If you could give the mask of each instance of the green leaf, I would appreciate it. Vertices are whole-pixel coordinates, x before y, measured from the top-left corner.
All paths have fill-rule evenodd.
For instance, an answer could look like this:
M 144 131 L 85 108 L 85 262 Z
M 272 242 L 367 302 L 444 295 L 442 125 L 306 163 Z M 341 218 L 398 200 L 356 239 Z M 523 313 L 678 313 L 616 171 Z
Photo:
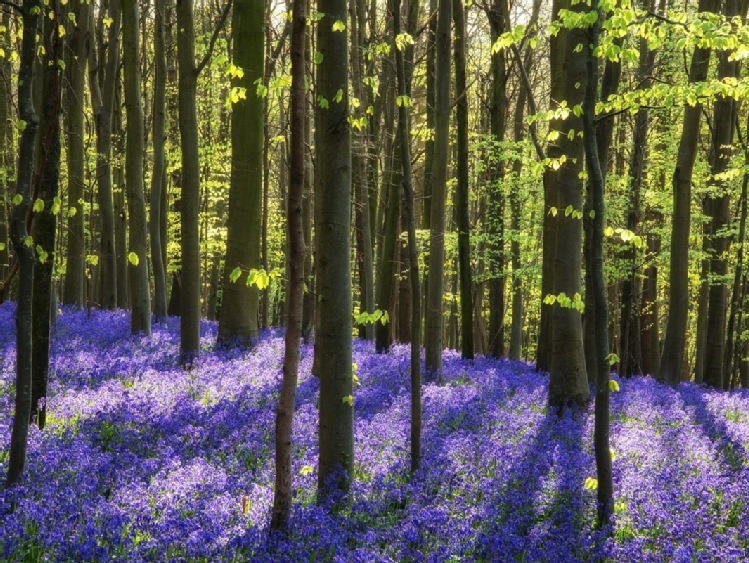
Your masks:
M 306 465 L 301 468 L 300 473 L 303 476 L 310 475 L 313 471 L 313 467 L 308 465 Z
M 58 214 L 60 210 L 62 201 L 59 197 L 55 196 L 53 200 L 53 203 L 50 209 L 50 212 L 54 215 Z
M 73 217 L 75 216 L 77 212 L 77 208 L 75 207 L 69 207 L 68 213 L 68 217 Z
M 49 255 L 48 254 L 43 248 L 41 245 L 37 245 L 36 250 L 38 259 L 41 264 L 45 263 Z
M 33 211 L 38 213 L 44 210 L 44 202 L 41 198 L 37 198 L 34 203 L 33 206 Z
M 573 212 L 574 211 L 574 207 L 572 205 L 568 205 L 566 209 L 565 210 L 565 215 L 566 217 L 570 216 Z
M 0 251 L 5 250 L 6 246 L 6 244 L 0 242 Z
M 319 94 L 317 98 L 318 106 L 323 109 L 328 109 L 329 107 L 329 103 L 327 99 L 323 96 Z
M 352 395 L 349 395 L 342 398 L 342 403 L 347 404 L 352 407 L 353 407 L 354 399 Z
M 616 392 L 620 390 L 620 386 L 616 380 L 609 380 L 609 390 L 612 392 Z
M 20 194 L 16 194 L 12 199 L 12 201 L 13 205 L 17 205 L 16 206 L 21 204 L 23 200 L 23 196 Z
M 343 97 L 343 90 L 341 89 L 339 89 L 336 93 L 334 97 L 334 101 L 337 103 L 339 103 L 342 101 Z
M 87 255 L 86 259 L 86 263 L 91 265 L 94 266 L 98 266 L 99 262 L 99 256 L 97 255 Z
M 230 280 L 233 284 L 234 283 L 238 280 L 241 275 L 242 272 L 240 267 L 236 267 L 230 274 Z
M 314 55 L 313 60 L 314 64 L 318 65 L 322 63 L 324 58 L 324 56 L 321 52 L 317 51 Z
M 598 486 L 598 480 L 594 478 L 590 477 L 587 477 L 584 483 L 584 486 L 585 490 L 593 491 L 597 490 Z
M 332 27 L 332 31 L 337 32 L 341 32 L 345 31 L 346 27 L 346 26 L 343 21 L 337 20 L 333 25 Z
M 24 120 L 19 119 L 16 123 L 17 127 L 19 131 L 24 131 L 28 125 L 26 121 Z
M 23 240 L 23 244 L 27 247 L 31 247 L 33 244 L 33 237 L 28 235 L 26 236 L 25 236 Z
M 139 264 L 139 259 L 138 255 L 134 252 L 130 252 L 128 255 L 128 260 L 132 265 L 137 267 Z

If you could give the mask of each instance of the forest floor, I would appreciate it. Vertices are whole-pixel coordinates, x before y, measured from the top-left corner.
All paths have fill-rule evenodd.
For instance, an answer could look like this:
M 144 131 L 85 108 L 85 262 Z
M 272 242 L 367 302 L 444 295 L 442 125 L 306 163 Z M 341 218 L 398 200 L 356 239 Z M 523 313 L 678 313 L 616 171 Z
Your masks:
M 483 359 L 466 362 L 447 350 L 444 383 L 424 385 L 423 469 L 409 474 L 409 364 L 407 347 L 396 346 L 390 355 L 376 355 L 369 344 L 356 340 L 353 351 L 359 385 L 355 390 L 355 481 L 348 502 L 322 506 L 315 503 L 318 381 L 310 375 L 312 348 L 303 346 L 294 435 L 294 480 L 296 493 L 289 537 L 268 537 L 273 479 L 274 411 L 281 378 L 283 343 L 280 332 L 266 332 L 252 351 L 214 350 L 216 325 L 203 324 L 203 355 L 190 372 L 177 366 L 178 326 L 176 319 L 156 326 L 152 338 L 129 337 L 129 314 L 94 311 L 91 318 L 65 310 L 54 330 L 47 429 L 30 434 L 27 472 L 21 486 L 0 493 L 0 561 L 102 562 L 106 561 L 427 562 L 561 562 L 584 561 L 637 562 L 748 561 L 749 547 L 749 391 L 715 392 L 688 383 L 672 389 L 643 376 L 619 381 L 621 390 L 612 395 L 612 442 L 616 511 L 611 530 L 594 531 L 595 491 L 587 479 L 596 477 L 592 446 L 593 411 L 560 417 L 546 407 L 548 378 L 524 363 Z M 11 424 L 15 357 L 13 305 L 0 305 L 0 480 L 4 481 Z

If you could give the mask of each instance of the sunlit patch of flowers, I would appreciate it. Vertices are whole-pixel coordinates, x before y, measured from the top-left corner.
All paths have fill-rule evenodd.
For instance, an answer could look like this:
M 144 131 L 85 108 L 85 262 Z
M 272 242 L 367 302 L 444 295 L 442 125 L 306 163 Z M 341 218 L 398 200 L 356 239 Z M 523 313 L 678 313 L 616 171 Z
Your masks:
M 48 428 L 31 431 L 27 474 L 20 487 L 0 492 L 0 561 L 98 561 L 436 562 L 562 562 L 587 561 L 638 562 L 746 561 L 749 547 L 749 395 L 746 391 L 714 392 L 687 383 L 674 390 L 647 378 L 615 379 L 621 390 L 612 395 L 612 444 L 616 498 L 614 521 L 610 529 L 595 531 L 595 467 L 592 449 L 592 410 L 560 416 L 546 408 L 547 378 L 523 363 L 482 359 L 467 363 L 446 351 L 443 383 L 424 385 L 423 468 L 413 476 L 409 471 L 409 349 L 396 346 L 391 354 L 379 357 L 367 343 L 354 342 L 357 384 L 352 399 L 356 420 L 355 481 L 350 496 L 322 506 L 316 502 L 317 410 L 318 381 L 310 375 L 312 348 L 303 347 L 293 441 L 295 500 L 289 537 L 269 536 L 267 530 L 272 502 L 274 410 L 280 385 L 283 345 L 281 333 L 266 332 L 252 351 L 214 350 L 215 324 L 203 325 L 203 355 L 191 371 L 178 367 L 178 322 L 156 325 L 153 338 L 130 337 L 128 314 L 93 312 L 92 318 L 65 309 L 54 330 Z M 14 385 L 13 305 L 0 305 L 0 480 L 6 473 Z

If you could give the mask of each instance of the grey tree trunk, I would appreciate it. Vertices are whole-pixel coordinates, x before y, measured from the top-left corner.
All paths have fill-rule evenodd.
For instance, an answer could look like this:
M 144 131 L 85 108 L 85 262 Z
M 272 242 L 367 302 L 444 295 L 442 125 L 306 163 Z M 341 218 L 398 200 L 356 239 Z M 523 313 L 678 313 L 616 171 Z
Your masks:
M 80 0 L 70 0 L 70 12 L 75 15 L 75 21 L 71 25 L 72 29 L 68 32 L 69 43 L 65 58 L 66 68 L 65 114 L 66 120 L 68 179 L 68 224 L 66 230 L 68 234 L 63 303 L 82 307 L 85 302 L 85 277 L 84 194 L 85 179 L 84 174 L 85 157 L 84 150 L 84 92 L 86 67 L 90 39 L 89 28 L 90 19 L 89 12 L 91 4 Z
M 8 179 L 12 174 L 11 170 L 14 165 L 15 149 L 13 145 L 13 138 L 10 118 L 12 109 L 9 88 L 0 88 L 0 142 L 3 146 L 0 150 L 0 166 L 5 173 L 0 188 L 0 303 L 4 302 L 8 295 L 6 280 L 11 272 L 8 207 L 10 200 L 8 195 L 11 191 L 11 185 Z M 3 57 L 0 61 L 0 80 L 9 84 L 12 79 L 12 67 L 9 57 Z M 6 31 L 3 35 L 0 44 L 6 49 L 10 48 L 8 27 L 10 22 L 10 11 L 2 11 L 2 26 Z
M 668 318 L 662 354 L 658 374 L 658 379 L 673 385 L 679 384 L 686 344 L 686 334 L 689 304 L 689 255 L 690 213 L 692 173 L 697 151 L 702 110 L 702 104 L 697 102 L 694 106 L 688 105 L 684 108 L 684 118 L 673 181 L 674 202 L 671 224 L 671 245 Z M 702 82 L 707 78 L 711 48 L 696 47 L 693 53 L 689 73 L 689 83 Z M 698 12 L 716 12 L 719 2 L 715 0 L 699 0 Z
M 264 99 L 255 94 L 255 81 L 263 78 L 265 53 L 264 20 L 265 0 L 234 0 L 232 25 L 234 30 L 233 52 L 234 64 L 244 69 L 244 76 L 235 80 L 237 86 L 246 87 L 247 97 L 234 105 L 231 118 L 232 160 L 227 244 L 223 289 L 222 312 L 219 325 L 219 339 L 224 342 L 237 341 L 245 345 L 258 336 L 259 304 L 259 288 L 247 284 L 246 271 L 262 268 L 261 257 L 261 235 L 263 200 Z M 236 282 L 232 281 L 231 274 L 238 267 L 244 273 Z
M 439 378 L 442 370 L 443 324 L 443 301 L 445 246 L 444 247 L 446 193 L 449 134 L 451 57 L 450 58 L 452 0 L 439 0 L 439 8 L 437 29 L 435 41 L 436 70 L 435 83 L 436 97 L 434 141 L 434 157 L 432 173 L 432 179 L 429 257 L 429 281 L 427 291 L 427 303 L 425 337 L 425 366 L 428 373 Z
M 128 227 L 129 234 L 128 265 L 128 276 L 131 307 L 131 330 L 133 334 L 140 333 L 151 334 L 151 308 L 148 269 L 148 255 L 147 226 L 143 182 L 143 114 L 141 100 L 141 85 L 139 31 L 139 6 L 137 0 L 122 0 L 123 14 L 122 22 L 123 32 L 123 57 L 125 102 L 127 118 L 126 171 Z
M 348 119 L 348 31 L 333 31 L 335 21 L 347 21 L 347 0 L 319 0 L 317 9 L 325 15 L 317 24 L 317 49 L 324 59 L 318 66 L 317 91 L 329 104 L 329 108 L 316 107 L 317 128 L 315 185 L 316 197 L 316 220 L 317 308 L 319 312 L 319 330 L 315 342 L 315 358 L 320 385 L 320 404 L 318 489 L 322 500 L 331 489 L 347 489 L 353 477 L 354 460 L 353 437 L 352 348 L 352 313 L 350 256 L 351 196 L 351 143 Z

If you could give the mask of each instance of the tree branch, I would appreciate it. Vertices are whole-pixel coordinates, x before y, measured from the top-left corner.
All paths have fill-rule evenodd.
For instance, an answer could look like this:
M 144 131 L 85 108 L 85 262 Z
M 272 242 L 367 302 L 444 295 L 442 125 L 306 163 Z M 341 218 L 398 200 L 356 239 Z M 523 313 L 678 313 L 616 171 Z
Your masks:
M 232 0 L 228 0 L 222 12 L 217 25 L 212 34 L 207 51 L 203 58 L 195 69 L 196 76 L 200 74 L 210 59 L 217 39 L 220 32 L 223 28 L 227 18 L 230 9 L 232 5 Z M 1 3 L 4 0 L 0 0 Z
M 520 72 L 523 84 L 526 90 L 530 114 L 536 114 L 537 112 L 533 89 L 526 71 L 521 55 L 520 50 L 514 43 L 511 47 L 517 64 Z M 529 130 L 536 152 L 540 160 L 546 160 L 546 155 L 538 139 L 537 133 L 534 125 L 530 125 Z

